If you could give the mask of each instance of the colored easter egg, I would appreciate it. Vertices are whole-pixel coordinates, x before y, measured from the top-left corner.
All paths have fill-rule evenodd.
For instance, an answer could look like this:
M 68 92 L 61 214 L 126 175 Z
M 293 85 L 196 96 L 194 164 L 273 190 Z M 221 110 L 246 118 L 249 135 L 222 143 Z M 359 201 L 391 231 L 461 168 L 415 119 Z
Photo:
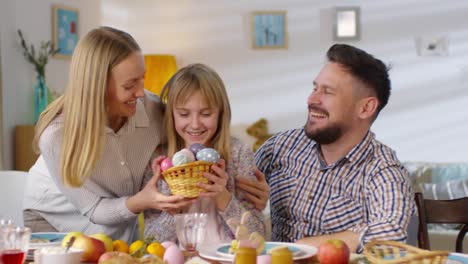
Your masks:
M 215 149 L 211 148 L 204 148 L 198 152 L 196 156 L 198 161 L 203 161 L 216 163 L 220 158 L 220 155 Z
M 160 166 L 161 170 L 164 171 L 172 167 L 173 167 L 172 159 L 170 158 L 166 158 L 161 161 Z
M 171 246 L 177 246 L 174 242 L 170 241 L 165 241 L 161 243 L 162 246 L 166 249 L 167 249 Z
M 190 162 L 190 158 L 186 153 L 182 152 L 179 151 L 174 154 L 172 158 L 172 162 L 174 166 L 179 166 L 187 163 Z
M 189 150 L 195 155 L 201 150 L 205 148 L 205 146 L 203 144 L 199 143 L 194 143 L 190 145 Z
M 189 162 L 191 162 L 195 161 L 195 155 L 188 149 L 185 148 L 179 151 L 180 152 L 181 152 L 185 154 L 189 159 Z
M 173 245 L 166 249 L 163 258 L 164 261 L 170 264 L 183 264 L 184 262 L 184 256 L 180 249 L 175 245 Z

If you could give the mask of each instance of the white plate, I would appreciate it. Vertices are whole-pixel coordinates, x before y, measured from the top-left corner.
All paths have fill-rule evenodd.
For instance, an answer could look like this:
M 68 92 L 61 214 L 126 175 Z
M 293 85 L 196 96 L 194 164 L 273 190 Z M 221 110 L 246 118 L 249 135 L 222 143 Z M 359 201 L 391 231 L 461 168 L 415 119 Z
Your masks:
M 31 236 L 31 240 L 34 239 L 45 239 L 49 241 L 50 242 L 39 242 L 35 243 L 31 242 L 30 244 L 30 248 L 33 249 L 51 246 L 56 246 L 61 244 L 61 242 L 66 235 L 68 233 L 48 232 L 41 232 L 39 233 L 32 233 Z
M 299 249 L 300 252 L 293 255 L 293 259 L 295 260 L 305 259 L 309 258 L 313 256 L 317 253 L 317 248 L 312 246 L 291 243 L 279 242 L 266 242 L 266 247 L 282 246 L 286 246 Z M 201 247 L 199 250 L 199 255 L 204 258 L 212 260 L 231 263 L 235 255 L 227 254 L 220 254 L 218 250 L 227 244 L 223 244 L 219 246 L 208 245 Z
M 30 261 L 34 260 L 34 251 L 39 248 L 55 246 L 60 246 L 63 239 L 66 235 L 68 233 L 50 232 L 40 232 L 36 233 L 32 233 L 31 235 L 31 239 L 46 239 L 50 241 L 48 242 L 42 242 L 44 243 L 39 242 L 33 243 L 35 242 L 30 242 L 29 249 L 26 258 L 26 260 Z
M 231 246 L 231 243 L 225 243 L 227 244 L 223 244 L 218 247 L 216 253 L 221 256 L 231 257 L 235 254 L 230 253 L 229 250 Z M 279 246 L 283 246 L 281 244 L 274 242 L 266 242 L 265 245 L 265 249 L 258 255 L 264 255 L 272 249 Z M 295 256 L 302 254 L 301 250 L 293 244 L 287 246 L 291 253 Z

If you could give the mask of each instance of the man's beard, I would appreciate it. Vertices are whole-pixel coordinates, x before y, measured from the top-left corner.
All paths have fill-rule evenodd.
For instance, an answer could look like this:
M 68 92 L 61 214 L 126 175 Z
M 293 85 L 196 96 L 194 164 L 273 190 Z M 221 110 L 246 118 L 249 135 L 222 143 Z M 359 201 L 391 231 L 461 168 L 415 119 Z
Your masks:
M 336 124 L 320 129 L 313 131 L 308 130 L 308 120 L 304 127 L 305 132 L 307 136 L 308 137 L 316 142 L 321 145 L 325 145 L 330 144 L 335 142 L 342 136 L 343 132 L 342 128 L 340 125 Z

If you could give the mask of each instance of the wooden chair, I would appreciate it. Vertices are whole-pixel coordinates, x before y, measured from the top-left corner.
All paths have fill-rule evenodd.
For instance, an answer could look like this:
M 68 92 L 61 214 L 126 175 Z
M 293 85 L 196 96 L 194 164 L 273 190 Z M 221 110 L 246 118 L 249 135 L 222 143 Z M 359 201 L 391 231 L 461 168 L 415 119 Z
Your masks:
M 450 200 L 436 200 L 424 199 L 422 193 L 415 193 L 415 201 L 417 206 L 419 217 L 418 242 L 419 247 L 425 249 L 430 250 L 430 246 L 427 225 L 429 223 L 463 224 L 462 228 L 459 233 L 456 240 L 456 252 L 463 253 L 463 240 L 465 235 L 468 231 L 468 197 Z

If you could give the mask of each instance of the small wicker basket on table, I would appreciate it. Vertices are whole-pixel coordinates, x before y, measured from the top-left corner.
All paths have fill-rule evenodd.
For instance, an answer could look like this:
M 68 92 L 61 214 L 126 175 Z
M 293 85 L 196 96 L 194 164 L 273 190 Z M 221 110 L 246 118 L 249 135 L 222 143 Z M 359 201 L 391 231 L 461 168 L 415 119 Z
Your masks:
M 364 246 L 364 255 L 370 263 L 379 264 L 399 264 L 403 263 L 420 264 L 442 264 L 446 262 L 449 252 L 445 251 L 429 251 L 417 248 L 403 243 L 392 241 L 371 241 Z
M 199 197 L 198 196 L 200 192 L 204 192 L 204 189 L 199 188 L 197 185 L 199 183 L 208 183 L 208 179 L 203 176 L 203 172 L 212 172 L 211 167 L 214 163 L 202 161 L 195 161 L 179 166 L 173 167 L 162 172 L 162 176 L 167 183 L 173 195 L 180 195 L 184 197 L 191 198 Z

